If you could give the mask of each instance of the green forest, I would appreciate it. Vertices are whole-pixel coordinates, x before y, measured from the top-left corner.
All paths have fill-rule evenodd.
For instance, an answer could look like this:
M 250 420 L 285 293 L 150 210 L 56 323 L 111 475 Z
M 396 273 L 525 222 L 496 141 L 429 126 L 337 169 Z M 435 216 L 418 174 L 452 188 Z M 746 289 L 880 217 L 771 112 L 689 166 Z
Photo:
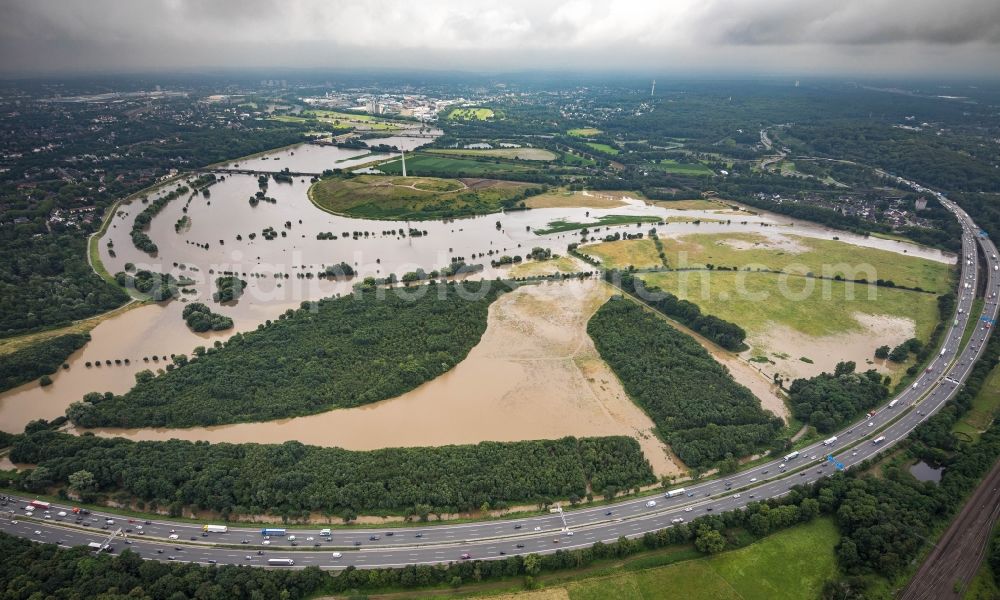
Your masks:
M 36 228 L 32 225 L 0 227 L 0 335 L 8 335 L 53 326 L 61 325 L 121 306 L 130 298 L 124 291 L 106 282 L 93 272 L 87 262 L 87 239 L 79 234 L 55 233 L 35 236 Z
M 0 392 L 41 377 L 55 373 L 71 354 L 86 344 L 91 339 L 88 333 L 71 333 L 50 338 L 1 356 L 0 357 Z
M 623 298 L 612 298 L 597 311 L 588 324 L 588 332 L 600 354 L 621 380 L 628 394 L 650 415 L 659 433 L 684 463 L 693 468 L 706 469 L 721 460 L 746 456 L 772 443 L 782 428 L 781 419 L 762 409 L 759 400 L 746 388 L 736 382 L 725 367 L 720 364 L 694 340 L 638 304 Z
M 540 503 L 562 498 L 584 499 L 590 489 L 619 491 L 656 482 L 651 469 L 634 438 L 618 437 L 482 443 L 474 445 L 354 451 L 289 442 L 279 445 L 194 443 L 185 441 L 139 442 L 88 435 L 78 436 L 44 430 L 15 437 L 10 459 L 38 466 L 24 477 L 22 485 L 33 492 L 68 484 L 70 475 L 82 470 L 94 474 L 94 495 L 122 492 L 144 503 L 145 508 L 162 507 L 177 515 L 182 507 L 217 511 L 224 519 L 265 513 L 299 519 L 314 511 L 339 517 L 361 514 L 404 513 L 425 517 L 431 514 L 479 509 L 484 503 L 499 509 L 514 503 Z
M 889 390 L 882 384 L 882 376 L 873 368 L 863 373 L 856 373 L 854 362 L 838 363 L 834 373 L 822 373 L 810 379 L 795 379 L 788 390 L 792 414 L 796 419 L 814 426 L 821 433 L 833 432 L 867 411 L 881 404 L 888 396 Z
M 193 357 L 186 365 L 140 384 L 124 395 L 88 394 L 83 401 L 72 404 L 66 414 L 79 426 L 160 427 L 186 427 L 248 421 L 263 421 L 367 404 L 402 394 L 450 370 L 467 355 L 485 331 L 488 305 L 510 287 L 496 282 L 467 282 L 444 284 L 435 283 L 408 290 L 360 290 L 349 296 L 304 303 L 301 309 L 289 311 L 249 332 L 235 334 L 220 348 L 211 348 L 202 356 Z

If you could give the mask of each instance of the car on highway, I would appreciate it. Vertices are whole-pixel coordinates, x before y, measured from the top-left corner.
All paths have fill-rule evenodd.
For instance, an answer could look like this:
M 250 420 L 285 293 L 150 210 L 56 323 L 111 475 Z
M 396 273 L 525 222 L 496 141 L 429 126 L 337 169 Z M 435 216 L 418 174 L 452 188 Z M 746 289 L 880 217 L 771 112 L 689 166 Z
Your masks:
M 178 534 L 175 533 L 171 533 L 168 537 L 168 539 L 172 540 L 176 540 L 180 538 L 179 537 Z
M 469 553 L 463 553 L 460 555 L 460 559 L 463 560 L 470 560 L 471 558 L 471 554 Z
M 684 518 L 680 517 L 678 517 L 671 520 L 671 523 L 676 524 L 682 523 L 684 522 Z
M 691 507 L 687 507 L 683 510 L 686 512 L 690 512 L 694 509 Z
M 517 543 L 515 547 L 519 549 L 521 549 L 525 547 L 526 546 L 522 543 Z
M 739 499 L 741 496 L 741 494 L 737 493 L 732 496 L 735 499 Z
M 650 500 L 645 503 L 645 505 L 646 507 L 651 508 L 656 506 L 656 501 L 654 500 Z
M 331 556 L 335 559 L 339 559 L 343 556 L 341 552 L 333 552 Z

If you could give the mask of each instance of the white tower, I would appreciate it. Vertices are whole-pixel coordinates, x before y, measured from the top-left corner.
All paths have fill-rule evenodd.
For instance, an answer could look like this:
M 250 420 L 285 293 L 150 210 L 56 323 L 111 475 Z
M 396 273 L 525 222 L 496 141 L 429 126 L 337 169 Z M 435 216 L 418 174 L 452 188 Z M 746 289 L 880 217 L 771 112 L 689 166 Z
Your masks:
M 651 91 L 651 97 L 653 97 L 655 93 L 655 84 L 656 86 L 655 78 L 652 82 Z
M 405 177 L 407 176 L 405 161 L 405 151 L 401 151 L 402 169 L 402 176 Z

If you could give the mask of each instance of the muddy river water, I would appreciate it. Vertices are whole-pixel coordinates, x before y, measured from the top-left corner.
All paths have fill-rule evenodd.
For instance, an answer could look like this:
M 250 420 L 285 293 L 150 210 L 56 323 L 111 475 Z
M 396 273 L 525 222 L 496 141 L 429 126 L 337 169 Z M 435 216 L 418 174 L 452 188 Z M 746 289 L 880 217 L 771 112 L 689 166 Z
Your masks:
M 120 206 L 100 244 L 100 256 L 109 273 L 123 270 L 126 264 L 192 277 L 196 293 L 183 298 L 201 301 L 235 320 L 233 331 L 202 334 L 191 333 L 181 320 L 182 301 L 141 306 L 104 321 L 91 332 L 93 340 L 69 359 L 70 368 L 52 375 L 53 384 L 42 389 L 35 381 L 0 395 L 0 430 L 20 432 L 29 420 L 61 416 L 68 405 L 91 391 L 125 393 L 139 370 L 156 367 L 142 358 L 184 353 L 254 327 L 307 300 L 350 292 L 350 283 L 301 278 L 297 274 L 320 271 L 324 265 L 348 262 L 364 277 L 443 267 L 455 257 L 487 265 L 481 276 L 491 279 L 505 272 L 490 267 L 488 252 L 522 256 L 538 245 L 564 255 L 568 244 L 580 240 L 578 231 L 541 236 L 532 232 L 558 219 L 587 223 L 603 215 L 621 215 L 731 219 L 731 224 L 670 222 L 660 235 L 751 231 L 766 235 L 791 234 L 842 241 L 947 262 L 955 259 L 939 252 L 896 241 L 857 236 L 774 215 L 667 209 L 631 199 L 626 206 L 604 209 L 566 207 L 530 210 L 445 221 L 390 222 L 347 218 L 320 211 L 307 200 L 308 178 L 295 177 L 293 183 L 270 182 L 265 193 L 276 200 L 252 207 L 248 200 L 259 188 L 256 176 L 233 174 L 210 188 L 210 197 L 175 198 L 153 220 L 148 234 L 160 249 L 155 258 L 134 248 L 130 238 L 131 222 L 146 205 L 138 201 Z M 593 283 L 546 284 L 506 295 L 491 308 L 488 332 L 466 361 L 447 374 L 397 398 L 358 408 L 275 422 L 177 430 L 113 431 L 134 439 L 180 438 L 232 442 L 278 442 L 295 439 L 308 443 L 358 449 L 544 438 L 571 435 L 627 434 L 639 438 L 660 473 L 676 472 L 677 466 L 649 433 L 650 421 L 620 391 L 620 385 L 596 356 L 585 333 L 585 322 L 607 294 L 604 285 Z M 366 151 L 301 145 L 272 155 L 237 162 L 241 167 L 313 172 L 371 161 Z M 212 281 L 221 271 L 237 271 L 249 284 L 243 297 L 232 307 L 211 302 Z M 86 367 L 84 363 L 128 358 L 130 365 Z M 427 232 L 421 237 L 401 236 L 389 231 L 414 228 Z M 650 223 L 609 228 L 632 232 L 647 231 Z M 266 241 L 261 232 L 271 226 L 279 235 Z M 334 233 L 336 240 L 317 240 L 320 232 Z M 184 215 L 191 221 L 176 231 L 175 226 Z M 177 186 L 173 183 L 153 196 Z

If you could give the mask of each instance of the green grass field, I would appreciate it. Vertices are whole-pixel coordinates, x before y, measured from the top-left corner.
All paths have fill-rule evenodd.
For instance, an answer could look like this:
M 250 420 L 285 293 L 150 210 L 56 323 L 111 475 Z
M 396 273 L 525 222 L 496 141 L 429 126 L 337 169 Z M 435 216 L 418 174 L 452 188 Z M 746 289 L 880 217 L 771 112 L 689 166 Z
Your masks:
M 692 234 L 675 237 L 661 236 L 665 251 L 672 266 L 702 266 L 708 264 L 742 268 L 747 265 L 804 274 L 808 272 L 832 276 L 839 274 L 850 279 L 862 278 L 891 280 L 898 285 L 917 287 L 937 293 L 946 293 L 951 287 L 951 265 L 889 251 L 862 247 L 834 240 L 822 240 L 789 235 L 783 236 L 786 243 L 775 245 L 764 235 L 753 233 L 733 233 L 729 234 Z
M 555 233 L 580 229 L 602 227 L 614 225 L 645 223 L 655 223 L 660 221 L 659 217 L 624 215 L 607 215 L 598 218 L 596 222 L 588 223 L 581 223 L 562 220 L 562 219 L 550 221 L 545 228 L 535 230 L 534 233 L 538 235 L 546 235 L 551 233 Z
M 700 306 L 703 312 L 734 322 L 744 328 L 751 336 L 765 332 L 771 323 L 778 323 L 810 336 L 823 336 L 846 332 L 861 331 L 862 327 L 852 316 L 857 313 L 914 319 L 918 338 L 927 339 L 937 321 L 937 299 L 930 294 L 887 288 L 873 288 L 876 294 L 874 301 L 868 298 L 868 286 L 854 284 L 853 300 L 848 296 L 851 284 L 828 280 L 824 281 L 794 276 L 788 278 L 787 287 L 791 294 L 783 293 L 781 274 L 725 271 L 687 271 L 644 274 L 642 278 L 648 282 Z M 811 284 L 812 292 L 794 296 L 806 289 Z
M 1000 408 L 1000 366 L 993 368 L 973 402 L 972 407 L 962 420 L 956 423 L 953 430 L 963 432 L 975 439 L 992 423 L 997 412 Z
M 576 137 L 592 137 L 599 134 L 603 133 L 602 130 L 596 128 L 590 127 L 586 127 L 582 128 L 576 128 L 568 130 L 567 133 L 568 135 Z
M 586 145 L 591 148 L 599 152 L 613 156 L 617 156 L 621 152 L 617 149 L 607 144 L 594 142 L 587 142 Z
M 568 591 L 570 600 L 655 600 L 673 598 L 689 600 L 795 600 L 818 597 L 824 582 L 835 577 L 837 570 L 834 547 L 840 537 L 831 519 L 819 519 L 811 523 L 779 532 L 747 547 L 713 556 L 665 566 L 600 578 L 586 579 L 563 586 Z
M 692 164 L 680 163 L 671 159 L 665 159 L 653 165 L 656 168 L 668 173 L 680 175 L 705 176 L 714 174 L 712 170 L 705 166 L 699 163 Z
M 436 155 L 421 153 L 415 153 L 406 155 L 407 175 L 426 176 L 441 176 L 445 177 L 454 176 L 489 177 L 539 171 L 539 166 L 522 161 L 517 162 L 495 158 L 487 160 Z M 397 159 L 378 165 L 379 170 L 389 175 L 402 175 L 401 161 Z
M 458 180 L 421 177 L 399 177 L 362 175 L 357 177 L 324 179 L 312 185 L 308 193 L 310 200 L 320 208 L 329 212 L 361 218 L 382 219 L 433 219 L 495 212 L 521 198 L 529 184 L 491 180 L 476 180 L 471 187 Z
M 662 265 L 658 252 L 653 241 L 648 239 L 623 241 L 604 242 L 579 248 L 579 252 L 600 260 L 603 267 L 607 268 L 624 269 L 630 266 L 641 268 L 658 267 Z
M 493 110 L 489 108 L 479 107 L 469 107 L 467 108 L 456 108 L 450 111 L 447 117 L 450 120 L 486 120 L 494 118 L 495 114 Z
M 428 153 L 453 156 L 485 157 L 536 161 L 552 161 L 560 156 L 554 152 L 540 148 L 523 148 L 464 149 L 455 148 L 441 149 L 430 149 L 424 151 Z

